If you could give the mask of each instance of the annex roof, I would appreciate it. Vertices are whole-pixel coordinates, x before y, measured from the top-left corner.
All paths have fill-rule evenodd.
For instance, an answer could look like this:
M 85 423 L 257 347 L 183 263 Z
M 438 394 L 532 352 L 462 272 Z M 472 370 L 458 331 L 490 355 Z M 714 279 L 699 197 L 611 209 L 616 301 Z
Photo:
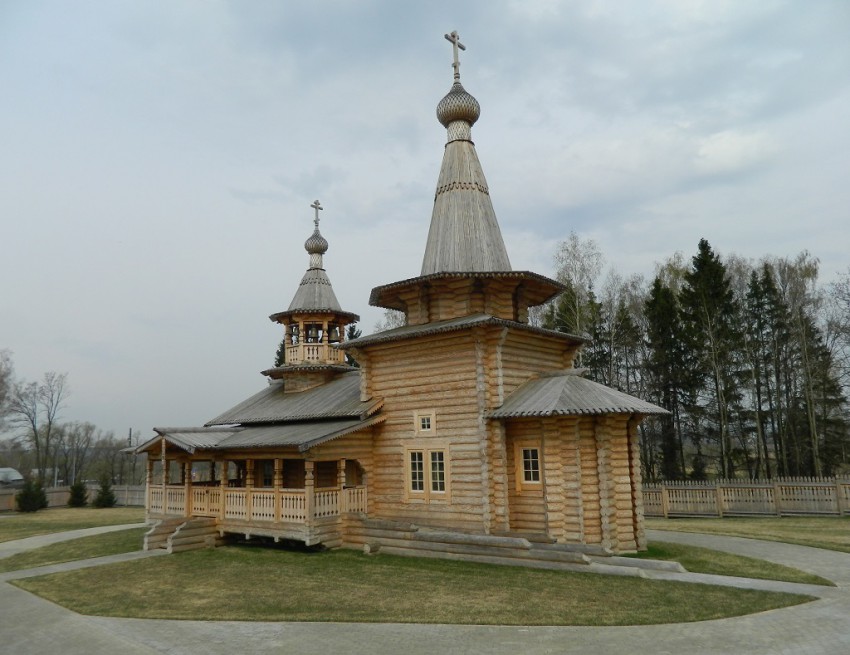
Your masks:
M 528 381 L 515 390 L 505 401 L 502 406 L 488 413 L 490 418 L 544 417 L 551 416 L 617 414 L 631 414 L 660 415 L 669 413 L 665 409 L 635 397 L 610 388 L 582 377 L 579 370 L 568 370 L 558 373 L 541 375 Z
M 535 327 L 526 324 L 499 318 L 488 314 L 477 313 L 462 317 L 410 326 L 404 326 L 380 332 L 340 343 L 338 347 L 342 349 L 355 348 L 378 343 L 396 341 L 411 338 L 458 331 L 478 326 L 491 325 L 507 327 L 514 329 L 581 343 L 587 342 L 588 338 L 567 334 L 562 332 Z
M 375 413 L 382 404 L 382 399 L 373 399 L 365 402 L 360 400 L 360 372 L 355 371 L 342 374 L 330 382 L 301 392 L 285 393 L 283 383 L 279 381 L 273 381 L 264 389 L 206 423 L 206 426 L 241 424 L 241 425 L 330 418 L 353 418 L 362 419 Z
M 375 416 L 364 420 L 358 419 L 342 419 L 250 427 L 216 428 L 154 428 L 158 435 L 137 448 L 135 452 L 143 452 L 155 447 L 163 437 L 169 443 L 190 453 L 200 450 L 233 450 L 268 447 L 297 447 L 300 452 L 334 439 L 368 428 L 385 420 L 384 416 Z

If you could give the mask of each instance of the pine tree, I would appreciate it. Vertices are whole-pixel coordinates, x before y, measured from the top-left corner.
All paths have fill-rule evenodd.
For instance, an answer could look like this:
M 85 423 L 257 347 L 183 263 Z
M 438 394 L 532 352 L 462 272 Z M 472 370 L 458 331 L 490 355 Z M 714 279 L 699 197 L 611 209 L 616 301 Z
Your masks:
M 48 507 L 48 501 L 44 490 L 40 482 L 29 477 L 27 477 L 21 490 L 17 493 L 15 498 L 18 511 L 23 512 L 34 512 Z
M 94 500 L 92 503 L 93 506 L 99 508 L 107 508 L 115 506 L 117 502 L 117 500 L 112 489 L 111 483 L 108 478 L 103 478 L 100 483 L 100 487 Z
M 284 336 L 280 343 L 278 348 L 276 352 L 274 363 L 274 367 L 279 367 L 284 366 L 285 362 L 286 336 Z
M 68 507 L 85 507 L 88 503 L 87 495 L 88 495 L 86 486 L 84 482 L 79 480 L 70 486 L 70 493 L 68 501 Z
M 740 343 L 740 333 L 736 327 L 739 310 L 734 298 L 725 266 L 714 252 L 706 239 L 700 239 L 698 253 L 692 259 L 692 266 L 686 275 L 680 298 L 690 348 L 697 357 L 696 364 L 707 380 L 707 415 L 712 418 L 720 450 L 719 459 L 719 472 L 722 478 L 731 478 L 735 472 L 731 443 L 729 409 L 737 390 L 734 378 L 735 372 L 735 360 Z
M 356 327 L 356 322 L 348 325 L 346 332 L 346 341 L 356 339 L 362 336 L 362 331 Z M 346 351 L 346 364 L 354 367 L 359 368 L 359 363 Z

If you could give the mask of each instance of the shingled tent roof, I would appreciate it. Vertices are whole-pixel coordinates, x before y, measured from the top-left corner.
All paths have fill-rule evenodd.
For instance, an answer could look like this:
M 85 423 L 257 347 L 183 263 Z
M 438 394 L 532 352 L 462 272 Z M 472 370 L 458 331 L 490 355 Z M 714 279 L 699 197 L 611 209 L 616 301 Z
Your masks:
M 587 379 L 581 376 L 579 371 L 567 370 L 559 373 L 543 375 L 526 382 L 514 391 L 504 402 L 501 407 L 490 412 L 488 417 L 495 418 L 543 417 L 554 416 L 620 414 L 662 415 L 670 413 L 661 407 Z

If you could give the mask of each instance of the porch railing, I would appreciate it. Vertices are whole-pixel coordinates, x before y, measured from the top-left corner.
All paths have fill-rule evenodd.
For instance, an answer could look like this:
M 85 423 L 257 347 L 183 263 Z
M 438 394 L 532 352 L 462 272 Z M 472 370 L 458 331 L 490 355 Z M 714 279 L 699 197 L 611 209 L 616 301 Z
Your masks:
M 189 508 L 192 516 L 221 516 L 223 499 L 223 518 L 241 521 L 283 523 L 305 523 L 308 519 L 332 517 L 351 512 L 367 512 L 367 488 L 360 486 L 342 489 L 318 489 L 313 492 L 312 514 L 308 517 L 307 491 L 300 489 L 260 489 L 205 487 L 191 487 Z M 165 487 L 164 494 L 162 486 L 151 486 L 148 490 L 148 509 L 149 513 L 179 516 L 186 516 L 186 487 L 174 485 Z

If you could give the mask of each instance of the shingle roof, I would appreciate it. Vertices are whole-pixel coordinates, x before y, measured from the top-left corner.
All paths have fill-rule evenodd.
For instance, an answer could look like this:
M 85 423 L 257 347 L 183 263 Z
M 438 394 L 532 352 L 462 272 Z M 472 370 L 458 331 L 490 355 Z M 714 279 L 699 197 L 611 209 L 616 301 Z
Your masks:
M 566 288 L 561 284 L 542 275 L 527 271 L 461 271 L 459 272 L 439 272 L 399 281 L 372 288 L 369 301 L 369 305 L 405 311 L 405 304 L 398 299 L 398 293 L 412 287 L 444 280 L 449 281 L 462 278 L 469 278 L 481 280 L 511 280 L 523 286 L 528 306 L 534 306 L 548 302 Z
M 301 453 L 325 442 L 368 428 L 385 420 L 384 416 L 376 416 L 363 420 L 355 419 L 330 420 L 251 427 L 219 428 L 155 428 L 158 436 L 139 446 L 136 452 L 144 452 L 155 446 L 163 436 L 167 442 L 191 453 L 200 450 L 235 450 L 248 448 L 296 446 Z
M 337 345 L 340 349 L 355 348 L 376 343 L 394 341 L 461 330 L 482 325 L 497 325 L 571 341 L 586 342 L 587 338 L 581 337 L 547 329 L 534 327 L 526 324 L 503 319 L 487 314 L 474 314 L 463 317 L 433 322 L 419 325 L 404 326 L 343 342 Z
M 655 415 L 668 414 L 667 410 L 655 405 L 584 378 L 575 371 L 565 371 L 561 373 L 545 375 L 529 380 L 514 391 L 505 401 L 502 406 L 488 413 L 491 418 L 540 417 L 563 415 L 595 415 L 615 413 Z
M 283 384 L 276 381 L 269 384 L 266 388 L 206 423 L 207 426 L 221 425 L 269 423 L 287 421 L 300 421 L 324 418 L 364 418 L 372 414 L 380 408 L 383 400 L 375 399 L 364 402 L 360 400 L 360 372 L 354 371 L 339 376 L 330 382 L 301 392 L 293 393 L 284 393 Z

